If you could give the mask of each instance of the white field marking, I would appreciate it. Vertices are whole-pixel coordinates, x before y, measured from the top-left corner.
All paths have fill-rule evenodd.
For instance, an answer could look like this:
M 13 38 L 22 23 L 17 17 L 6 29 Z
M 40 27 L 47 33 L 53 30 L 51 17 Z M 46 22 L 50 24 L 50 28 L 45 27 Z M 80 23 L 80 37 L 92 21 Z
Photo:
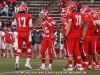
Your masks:
M 5 74 L 12 73 L 20 72 L 24 71 L 22 72 L 28 71 L 32 71 L 30 70 L 20 70 L 22 71 L 17 71 L 5 72 L 0 73 L 1 74 Z M 35 70 L 37 69 L 33 69 L 31 70 Z
M 0 62 L 1 63 L 15 63 L 13 62 Z M 42 63 L 40 62 L 29 62 L 32 63 Z M 22 63 L 26 63 L 24 62 L 19 62 L 19 64 Z
M 39 62 L 34 62 L 34 60 L 29 63 L 41 63 L 41 60 L 40 62 L 38 61 Z M 66 62 L 67 64 L 67 61 L 57 60 L 56 61 L 59 62 L 57 61 L 62 62 Z M 14 63 L 12 62 L 1 62 L 0 60 L 0 63 Z M 26 63 L 24 62 L 18 62 L 21 63 Z M 55 61 L 53 62 L 55 63 Z M 46 61 L 46 63 L 47 63 L 47 62 Z
M 37 69 L 33 69 L 31 70 L 24 70 L 16 71 L 4 72 L 0 73 L 0 75 L 7 74 L 14 74 L 19 72 L 19 74 L 22 72 L 26 72 L 30 71 L 28 72 L 33 71 L 37 71 Z M 60 68 L 54 68 L 52 69 L 59 70 L 60 70 Z

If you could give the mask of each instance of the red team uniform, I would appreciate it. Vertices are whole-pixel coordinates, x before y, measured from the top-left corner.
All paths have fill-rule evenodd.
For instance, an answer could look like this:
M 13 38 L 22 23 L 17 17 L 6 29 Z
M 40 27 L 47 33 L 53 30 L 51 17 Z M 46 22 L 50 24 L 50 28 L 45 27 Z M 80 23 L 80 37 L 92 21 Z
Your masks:
M 77 59 L 76 58 L 77 68 L 78 66 L 77 70 L 82 70 L 82 65 L 80 64 L 82 64 L 81 60 L 81 56 L 79 48 L 80 33 L 80 32 L 82 24 L 82 14 L 78 12 L 75 11 L 77 8 L 76 4 L 72 2 L 70 2 L 67 6 L 71 12 L 72 13 L 67 14 L 66 16 L 68 24 L 67 31 L 68 34 L 66 34 L 67 38 L 64 39 L 66 39 L 67 51 L 68 55 L 67 53 L 68 57 L 68 66 L 64 69 L 62 70 L 73 70 L 72 64 L 73 56 L 74 55 L 75 55 Z M 68 23 L 71 22 L 70 24 Z M 78 58 L 79 56 L 79 60 Z
M 83 28 L 82 37 L 83 41 L 82 48 L 81 53 L 82 51 L 82 57 L 84 64 L 83 63 L 83 67 L 86 71 L 88 69 L 89 59 L 89 48 L 91 40 L 91 30 L 93 26 L 91 16 L 88 14 L 92 11 L 91 10 L 89 7 L 85 6 L 84 5 L 81 9 L 81 13 L 83 14 L 82 21 L 83 19 Z
M 53 51 L 54 43 L 55 38 L 54 33 L 54 25 L 53 27 L 52 22 L 55 20 L 53 18 L 49 17 L 48 17 L 46 21 L 44 23 L 40 22 L 40 25 L 44 31 L 44 38 L 42 42 L 42 44 L 41 55 L 43 52 L 44 54 L 47 49 L 48 46 L 48 52 L 50 56 L 50 59 L 53 59 L 53 53 L 52 55 Z M 43 56 L 42 59 L 45 59 L 45 56 Z M 51 61 L 51 63 L 52 63 L 52 62 Z
M 56 21 L 55 23 L 54 18 L 50 17 L 48 17 L 48 11 L 45 9 L 44 9 L 39 13 L 41 14 L 39 14 L 41 19 L 40 24 L 40 25 L 42 28 L 44 32 L 44 38 L 42 42 L 42 47 L 40 51 L 41 52 L 41 56 L 42 64 L 37 70 L 52 70 L 52 66 L 51 68 L 52 65 L 53 57 L 53 50 L 55 38 L 55 36 L 54 31 L 55 33 L 54 25 L 56 25 Z M 45 66 L 45 53 L 47 49 L 48 47 L 49 59 L 49 65 L 46 69 Z
M 64 8 L 62 11 L 60 20 L 63 26 L 63 30 L 62 28 L 63 32 L 62 33 L 63 39 L 66 33 L 67 25 L 68 27 L 66 16 L 68 13 L 67 8 Z M 67 51 L 67 47 L 65 42 L 63 40 L 64 46 L 64 47 Z
M 31 36 L 31 32 L 29 31 L 31 26 L 29 26 L 29 20 L 33 18 L 31 14 L 16 14 L 14 17 L 16 20 L 18 24 L 18 39 L 21 39 L 19 40 L 18 41 L 18 48 L 21 49 L 22 47 L 23 41 L 26 43 L 27 47 L 27 48 L 31 48 L 31 42 L 32 44 Z
M 80 33 L 80 25 L 82 22 L 82 14 L 77 12 L 73 13 L 70 13 L 67 17 L 66 15 L 67 19 L 72 19 L 73 22 L 72 23 L 70 31 L 67 38 L 67 43 L 68 51 L 68 55 L 72 55 L 73 51 L 73 49 L 76 53 L 74 54 L 78 54 L 75 56 L 80 56 L 79 47 Z
M 29 68 L 29 69 L 33 69 L 32 68 L 29 63 L 30 62 L 31 54 L 32 38 L 31 40 L 31 30 L 33 27 L 32 20 L 33 16 L 30 14 L 28 14 L 28 7 L 24 4 L 22 4 L 22 6 L 21 4 L 19 8 L 20 12 L 20 13 L 15 15 L 14 17 L 14 21 L 13 24 L 16 25 L 17 25 L 18 29 L 17 28 L 18 32 L 18 49 L 16 53 L 16 57 L 15 68 L 17 71 L 19 68 L 19 57 L 22 49 L 22 45 L 24 41 L 25 42 L 27 47 L 27 58 L 25 66 Z

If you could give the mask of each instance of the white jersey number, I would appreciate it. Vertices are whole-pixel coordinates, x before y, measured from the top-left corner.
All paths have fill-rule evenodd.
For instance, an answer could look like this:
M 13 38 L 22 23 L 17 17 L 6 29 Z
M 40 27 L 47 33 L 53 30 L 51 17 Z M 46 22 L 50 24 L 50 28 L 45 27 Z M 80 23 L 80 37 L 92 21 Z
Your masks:
M 81 23 L 81 16 L 79 15 L 75 15 L 76 19 L 77 19 L 76 26 L 80 25 Z
M 45 33 L 49 33 L 49 31 L 47 27 L 45 27 L 44 30 Z
M 21 27 L 26 27 L 26 18 L 24 17 L 19 17 L 18 20 L 20 28 Z M 23 21 L 23 24 L 21 24 L 21 21 Z

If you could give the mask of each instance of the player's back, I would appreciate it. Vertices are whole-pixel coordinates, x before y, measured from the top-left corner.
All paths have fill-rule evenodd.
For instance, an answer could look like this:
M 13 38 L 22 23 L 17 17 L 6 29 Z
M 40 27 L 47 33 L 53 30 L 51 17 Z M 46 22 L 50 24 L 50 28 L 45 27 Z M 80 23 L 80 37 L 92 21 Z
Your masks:
M 29 26 L 30 22 L 31 18 L 32 20 L 32 15 L 30 14 L 17 14 L 13 17 L 16 19 L 18 27 L 18 31 L 29 31 L 30 25 Z
M 82 14 L 79 12 L 73 12 L 67 15 L 67 19 L 71 19 L 72 21 L 71 29 L 70 32 L 79 32 L 81 23 L 82 23 Z

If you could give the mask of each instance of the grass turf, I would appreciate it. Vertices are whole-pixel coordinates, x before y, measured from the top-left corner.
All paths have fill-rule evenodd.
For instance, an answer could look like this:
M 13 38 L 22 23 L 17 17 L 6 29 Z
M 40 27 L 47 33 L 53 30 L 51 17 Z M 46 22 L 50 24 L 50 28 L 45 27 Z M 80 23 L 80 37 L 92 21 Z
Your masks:
M 15 59 L 8 59 L 4 58 L 6 59 L 0 58 L 0 75 L 100 75 L 100 70 L 94 70 L 80 71 L 62 71 L 63 68 L 67 65 L 67 61 L 65 60 L 54 59 L 52 67 L 54 69 L 51 71 L 36 71 L 36 70 L 41 64 L 41 60 L 39 59 L 31 59 L 30 63 L 33 69 L 31 70 L 27 69 L 24 65 L 25 65 L 26 59 L 22 59 L 22 57 L 19 62 L 19 70 L 17 71 L 15 71 L 15 66 L 14 68 L 15 63 Z M 46 66 L 48 66 L 48 60 L 46 60 Z

